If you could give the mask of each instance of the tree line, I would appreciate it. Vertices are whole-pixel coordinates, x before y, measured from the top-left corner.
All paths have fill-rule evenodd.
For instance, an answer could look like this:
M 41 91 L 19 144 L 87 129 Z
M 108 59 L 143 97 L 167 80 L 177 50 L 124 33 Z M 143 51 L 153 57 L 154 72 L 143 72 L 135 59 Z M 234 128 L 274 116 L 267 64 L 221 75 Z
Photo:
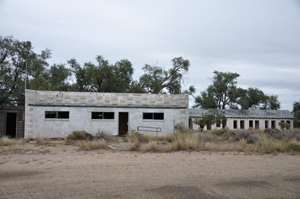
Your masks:
M 27 89 L 44 90 L 91 92 L 114 92 L 137 93 L 166 93 L 175 94 L 182 93 L 182 82 L 183 74 L 188 71 L 190 64 L 189 60 L 179 57 L 172 58 L 172 65 L 169 69 L 165 70 L 161 67 L 148 65 L 143 66 L 143 74 L 136 80 L 132 79 L 134 70 L 131 62 L 127 59 L 123 59 L 115 63 L 111 63 L 102 56 L 97 56 L 95 62 L 88 62 L 81 64 L 75 59 L 68 60 L 66 64 L 57 64 L 49 65 L 48 60 L 51 56 L 51 52 L 47 49 L 36 54 L 30 41 L 20 41 L 10 37 L 0 37 L 0 105 L 15 104 L 24 104 L 24 95 L 25 83 Z
M 54 64 L 50 65 L 48 61 L 51 57 L 51 51 L 47 49 L 43 50 L 39 53 L 35 52 L 30 41 L 22 41 L 9 37 L 0 37 L 0 106 L 9 105 L 24 105 L 24 97 L 25 81 L 27 89 L 43 90 L 47 90 L 89 92 L 114 92 L 137 93 L 161 93 L 178 94 L 183 93 L 188 94 L 194 97 L 194 108 L 219 109 L 247 109 L 253 107 L 261 109 L 271 109 L 275 110 L 280 108 L 280 103 L 277 96 L 273 95 L 267 95 L 261 90 L 257 88 L 251 88 L 245 89 L 238 86 L 237 80 L 240 75 L 237 73 L 215 71 L 213 75 L 213 80 L 206 90 L 197 95 L 195 89 L 192 85 L 186 90 L 183 89 L 182 82 L 184 73 L 188 72 L 190 65 L 189 60 L 182 57 L 176 57 L 171 60 L 172 65 L 167 69 L 158 66 L 154 66 L 146 64 L 143 68 L 143 74 L 137 79 L 133 79 L 134 68 L 129 60 L 125 59 L 120 60 L 115 63 L 111 63 L 102 56 L 96 56 L 95 61 L 81 64 L 74 58 L 69 60 L 64 64 Z M 300 102 L 298 102 L 293 105 L 295 114 L 300 116 Z

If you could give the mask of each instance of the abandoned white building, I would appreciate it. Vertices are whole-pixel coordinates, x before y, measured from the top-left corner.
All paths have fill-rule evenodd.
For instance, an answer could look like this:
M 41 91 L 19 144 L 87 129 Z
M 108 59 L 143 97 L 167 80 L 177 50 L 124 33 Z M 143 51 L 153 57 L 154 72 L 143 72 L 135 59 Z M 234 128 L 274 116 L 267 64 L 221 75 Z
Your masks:
M 240 110 L 231 109 L 227 110 L 223 110 L 218 112 L 226 118 L 225 125 L 220 121 L 214 122 L 211 126 L 212 129 L 217 129 L 221 128 L 226 127 L 233 130 L 242 129 L 270 129 L 268 128 L 276 129 L 274 128 L 280 129 L 282 124 L 284 124 L 286 128 L 293 128 L 293 124 L 294 116 L 290 111 L 286 110 L 262 110 L 258 109 Z M 215 111 L 217 110 L 197 109 L 190 109 L 189 111 L 190 123 L 190 127 L 194 129 L 198 129 L 201 127 L 197 121 L 205 116 L 205 115 L 210 114 L 211 111 Z M 203 127 L 206 128 L 208 127 Z
M 200 126 L 198 122 L 209 110 L 199 109 L 189 109 L 188 99 L 188 95 L 146 94 L 122 93 L 99 93 L 45 91 L 25 90 L 25 115 L 24 112 L 24 107 L 0 107 L 0 136 L 4 136 L 21 138 L 36 137 L 47 137 L 51 138 L 64 137 L 73 131 L 84 130 L 92 134 L 102 132 L 114 135 L 124 135 L 129 132 L 150 133 L 153 135 L 160 135 L 174 132 L 177 126 L 198 130 Z M 252 109 L 248 110 L 227 110 L 220 112 L 226 117 L 226 125 L 219 121 L 213 124 L 211 129 L 226 127 L 233 130 L 255 128 L 253 129 L 280 128 L 282 123 L 287 124 L 288 128 L 293 128 L 293 115 L 291 112 L 282 110 L 259 110 Z
M 43 91 L 25 90 L 25 137 L 65 137 L 73 131 L 80 130 L 84 130 L 94 135 L 99 132 L 115 135 L 124 135 L 128 132 L 135 131 L 144 133 L 161 134 L 171 133 L 175 131 L 175 126 L 180 125 L 184 127 L 188 127 L 188 95 L 182 95 L 141 94 L 125 93 L 103 93 L 71 92 Z

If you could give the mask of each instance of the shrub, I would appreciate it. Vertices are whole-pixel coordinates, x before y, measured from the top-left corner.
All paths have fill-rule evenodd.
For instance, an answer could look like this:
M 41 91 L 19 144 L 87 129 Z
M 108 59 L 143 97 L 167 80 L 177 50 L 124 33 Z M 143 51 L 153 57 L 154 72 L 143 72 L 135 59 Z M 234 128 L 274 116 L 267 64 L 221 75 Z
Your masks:
M 169 144 L 161 144 L 157 142 L 153 141 L 150 141 L 150 142 L 140 146 L 140 151 L 145 152 L 171 152 L 172 150 L 171 145 Z
M 190 133 L 175 133 L 174 135 L 174 139 L 171 144 L 172 144 L 172 150 L 176 151 L 185 150 L 189 151 L 192 150 L 198 150 L 199 148 L 200 142 L 199 135 Z
M 226 134 L 228 134 L 229 130 L 227 129 L 216 129 L 209 131 L 209 132 L 218 136 L 222 136 Z
M 93 138 L 93 136 L 85 131 L 74 131 L 69 135 L 67 136 L 67 140 L 92 140 Z
M 108 147 L 108 146 L 105 140 L 95 140 L 91 141 L 80 141 L 77 143 L 79 147 L 80 151 L 81 150 L 89 151 L 92 150 L 107 149 Z
M 96 132 L 95 138 L 98 139 L 102 139 L 108 142 L 113 142 L 117 140 L 116 137 L 115 137 L 112 135 L 107 134 L 102 131 L 97 133 Z
M 0 139 L 0 146 L 7 146 L 14 145 L 18 142 L 14 139 L 12 139 L 5 137 L 1 138 Z
M 233 137 L 234 137 L 235 141 L 239 141 L 243 140 L 247 142 L 249 144 L 253 144 L 257 143 L 259 139 L 258 132 L 246 130 L 240 130 L 236 132 Z
M 139 141 L 137 142 L 144 143 L 148 143 L 152 137 L 151 136 L 147 136 L 136 132 L 132 133 L 128 136 L 129 141 L 134 142 Z
M 300 144 L 290 143 L 289 145 L 288 143 L 287 149 L 288 151 L 293 152 L 300 152 Z
M 259 141 L 257 145 L 257 152 L 266 153 L 282 152 L 286 152 L 287 150 L 288 142 L 274 139 L 263 134 L 261 135 L 260 136 Z
M 264 133 L 272 137 L 277 139 L 281 139 L 285 137 L 285 134 L 281 131 L 278 129 L 265 129 Z

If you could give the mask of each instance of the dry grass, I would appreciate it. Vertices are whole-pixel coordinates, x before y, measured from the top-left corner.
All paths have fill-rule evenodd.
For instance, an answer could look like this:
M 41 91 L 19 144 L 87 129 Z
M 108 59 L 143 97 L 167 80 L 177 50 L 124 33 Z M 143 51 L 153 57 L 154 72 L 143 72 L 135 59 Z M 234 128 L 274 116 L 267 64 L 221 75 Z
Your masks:
M 7 146 L 16 145 L 17 144 L 17 140 L 8 138 L 6 137 L 2 137 L 4 138 L 0 138 L 0 146 Z
M 218 131 L 202 133 L 177 133 L 167 136 L 161 137 L 137 135 L 131 135 L 129 140 L 132 144 L 130 150 L 134 151 L 149 152 L 164 152 L 187 151 L 233 151 L 251 153 L 283 153 L 285 152 L 300 153 L 300 142 L 296 139 L 276 139 L 267 134 L 262 131 L 255 131 L 235 132 L 227 130 L 218 130 Z
M 75 144 L 79 147 L 79 150 L 89 151 L 93 150 L 108 149 L 107 141 L 103 140 L 97 139 L 99 140 L 87 141 L 79 141 Z

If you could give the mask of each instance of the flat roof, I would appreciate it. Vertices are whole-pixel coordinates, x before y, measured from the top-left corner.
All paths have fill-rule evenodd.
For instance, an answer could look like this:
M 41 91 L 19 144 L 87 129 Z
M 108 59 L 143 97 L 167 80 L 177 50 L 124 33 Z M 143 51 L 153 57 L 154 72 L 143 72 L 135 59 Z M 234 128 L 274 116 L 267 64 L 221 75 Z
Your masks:
M 52 91 L 28 90 L 25 91 L 25 101 L 26 105 L 33 106 L 56 106 L 79 107 L 97 107 L 130 108 L 173 108 L 188 109 L 188 95 L 182 94 L 175 95 L 167 94 L 159 94 L 137 93 L 110 93 L 88 92 L 72 92 Z

